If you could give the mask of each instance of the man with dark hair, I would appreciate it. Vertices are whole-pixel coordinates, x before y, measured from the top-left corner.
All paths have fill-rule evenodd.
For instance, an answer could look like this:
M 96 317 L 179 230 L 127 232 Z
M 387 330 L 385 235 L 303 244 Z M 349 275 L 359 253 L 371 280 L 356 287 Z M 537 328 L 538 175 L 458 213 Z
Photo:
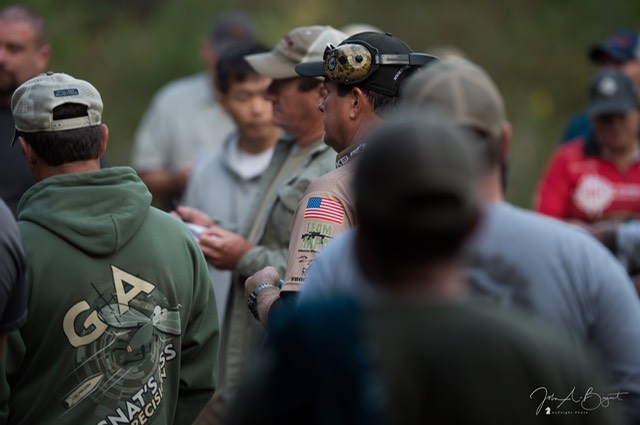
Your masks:
M 24 160 L 19 148 L 10 146 L 8 142 L 14 133 L 14 124 L 10 108 L 11 97 L 16 88 L 25 81 L 45 71 L 50 58 L 51 52 L 48 39 L 46 23 L 44 17 L 34 10 L 24 5 L 14 5 L 0 9 L 0 198 L 3 199 L 16 217 L 18 204 L 22 195 L 34 182 L 33 178 Z
M 278 284 L 279 276 L 273 273 L 259 273 L 248 280 L 245 286 L 245 294 L 255 317 L 265 323 L 271 307 L 276 301 L 293 296 L 301 288 L 307 269 L 323 246 L 340 233 L 356 224 L 357 218 L 353 202 L 351 183 L 358 155 L 365 147 L 363 142 L 368 133 L 380 123 L 386 113 L 392 110 L 397 104 L 401 85 L 406 78 L 423 65 L 437 59 L 432 56 L 414 52 L 405 42 L 389 34 L 374 32 L 363 32 L 347 38 L 335 47 L 331 45 L 327 46 L 322 61 L 307 62 L 296 66 L 296 73 L 305 76 L 324 77 L 327 94 L 319 105 L 324 120 L 324 142 L 337 153 L 336 168 L 313 182 L 298 205 L 293 221 L 286 273 L 281 290 Z
M 473 149 L 479 141 L 439 111 L 429 110 L 417 115 L 406 114 L 384 123 L 370 136 L 354 177 L 355 202 L 360 224 L 353 230 L 356 256 L 375 296 L 373 301 L 359 294 L 304 304 L 292 313 L 281 310 L 270 318 L 270 340 L 241 387 L 229 424 L 233 425 L 264 424 L 355 425 L 387 424 L 420 425 L 430 423 L 463 425 L 474 423 L 546 424 L 550 422 L 566 424 L 619 424 L 618 401 L 614 395 L 601 406 L 599 397 L 605 393 L 598 367 L 584 347 L 575 346 L 528 316 L 498 310 L 483 302 L 465 302 L 466 290 L 462 253 L 466 242 L 480 221 L 482 205 L 476 186 L 478 171 Z M 337 276 L 338 285 L 350 276 Z
M 221 55 L 216 66 L 216 81 L 219 104 L 235 123 L 237 129 L 225 138 L 221 150 L 208 156 L 200 162 L 187 186 L 182 203 L 176 210 L 178 217 L 198 225 L 208 227 L 216 225 L 230 232 L 239 232 L 243 227 L 260 184 L 260 178 L 270 163 L 276 143 L 281 135 L 281 130 L 273 124 L 272 103 L 264 97 L 272 80 L 257 73 L 245 59 L 245 55 L 267 52 L 267 47 L 253 44 L 244 44 L 228 50 Z M 219 319 L 222 327 L 231 280 L 231 271 L 219 269 L 210 264 L 211 279 L 216 297 Z
M 214 391 L 219 339 L 216 305 L 203 255 L 185 225 L 169 215 L 151 207 L 151 195 L 133 169 L 126 167 L 100 168 L 100 158 L 106 150 L 108 130 L 101 117 L 103 106 L 99 92 L 89 83 L 61 73 L 45 73 L 25 82 L 14 93 L 11 106 L 18 140 L 36 182 L 24 195 L 19 208 L 19 223 L 28 262 L 29 317 L 23 329 L 10 335 L 6 359 L 2 363 L 0 392 L 2 423 L 55 423 L 59 424 L 135 422 L 190 424 Z
M 202 38 L 200 45 L 200 54 L 205 67 L 205 71 L 169 82 L 156 93 L 140 122 L 134 138 L 131 163 L 154 196 L 154 201 L 167 210 L 171 207 L 170 203 L 180 199 L 197 161 L 203 154 L 216 152 L 220 147 L 222 141 L 233 129 L 233 122 L 217 103 L 215 85 L 215 69 L 219 55 L 230 46 L 242 42 L 255 42 L 257 37 L 255 24 L 248 14 L 237 11 L 230 11 L 219 16 L 215 19 L 209 31 Z
M 458 124 L 475 132 L 478 138 L 468 142 L 480 147 L 488 162 L 478 180 L 484 207 L 484 220 L 467 249 L 466 256 L 470 263 L 469 276 L 472 289 L 476 294 L 496 302 L 499 306 L 523 308 L 546 322 L 563 330 L 573 342 L 592 346 L 603 363 L 609 392 L 622 394 L 620 404 L 635 424 L 640 420 L 640 324 L 640 305 L 629 278 L 614 257 L 586 232 L 551 218 L 515 207 L 505 202 L 501 175 L 511 140 L 511 127 L 507 119 L 502 96 L 490 76 L 480 67 L 466 60 L 444 60 L 416 73 L 407 83 L 402 92 L 403 102 L 410 108 L 432 107 L 442 109 L 453 116 Z M 371 292 L 363 265 L 353 259 L 356 248 L 355 232 L 349 232 L 342 235 L 323 251 L 311 269 L 300 297 L 300 303 L 345 292 L 365 297 Z M 451 178 L 455 178 L 456 170 L 450 169 Z
M 334 167 L 333 153 L 322 141 L 322 115 L 317 106 L 326 93 L 320 79 L 302 78 L 295 73 L 295 65 L 302 61 L 320 60 L 327 43 L 337 43 L 346 36 L 330 26 L 315 25 L 294 28 L 283 37 L 271 51 L 249 55 L 245 58 L 256 72 L 273 80 L 266 92 L 266 98 L 272 103 L 274 124 L 282 128 L 288 136 L 278 142 L 268 168 L 263 174 L 256 198 L 245 221 L 246 226 L 238 234 L 215 225 L 203 232 L 199 239 L 200 245 L 208 261 L 219 269 L 232 270 L 232 279 L 222 337 L 220 357 L 220 390 L 200 416 L 198 423 L 220 423 L 225 414 L 225 403 L 233 398 L 245 367 L 245 361 L 257 341 L 264 337 L 264 331 L 248 310 L 243 292 L 245 279 L 270 263 L 283 273 L 286 266 L 291 221 L 297 204 L 311 182 Z
M 599 70 L 618 70 L 629 76 L 636 84 L 640 86 L 640 32 L 625 28 L 611 33 L 606 39 L 589 47 L 587 55 L 591 63 L 597 66 Z M 592 145 L 595 143 L 592 122 L 587 112 L 583 110 L 571 117 L 567 123 L 561 141 L 565 143 L 580 138 Z

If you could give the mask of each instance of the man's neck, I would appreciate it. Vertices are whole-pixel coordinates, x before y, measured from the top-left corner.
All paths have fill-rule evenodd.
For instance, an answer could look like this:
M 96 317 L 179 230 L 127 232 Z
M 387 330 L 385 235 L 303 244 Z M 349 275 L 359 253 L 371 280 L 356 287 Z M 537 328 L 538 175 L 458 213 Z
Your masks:
M 479 179 L 479 191 L 481 199 L 484 203 L 495 203 L 504 201 L 504 194 L 502 186 L 501 172 L 499 167 L 495 167 Z
M 615 152 L 603 148 L 603 157 L 614 164 L 618 169 L 622 171 L 626 171 L 636 162 L 637 162 L 640 156 L 640 142 L 637 138 L 634 143 L 630 145 L 627 149 L 620 150 Z
M 57 166 L 39 165 L 33 172 L 35 180 L 40 181 L 50 177 L 66 174 L 74 174 L 100 170 L 100 163 L 98 159 L 95 160 L 83 161 L 79 161 L 71 163 L 68 163 Z
M 323 136 L 324 132 L 323 123 L 321 118 L 302 131 L 297 134 L 290 134 L 294 139 L 296 144 L 300 146 L 305 146 L 310 144 L 319 139 Z
M 239 135 L 238 140 L 238 145 L 239 149 L 251 155 L 256 155 L 264 152 L 272 148 L 276 144 L 282 133 L 279 129 L 274 127 L 274 131 L 267 136 L 259 138 L 254 138 L 244 137 L 241 135 Z

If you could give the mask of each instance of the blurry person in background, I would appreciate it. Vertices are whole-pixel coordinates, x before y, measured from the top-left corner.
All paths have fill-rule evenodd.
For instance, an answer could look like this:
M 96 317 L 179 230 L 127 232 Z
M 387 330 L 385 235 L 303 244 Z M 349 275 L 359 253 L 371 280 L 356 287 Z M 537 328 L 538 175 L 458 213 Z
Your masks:
M 229 424 L 401 425 L 494 423 L 547 424 L 552 410 L 558 424 L 620 424 L 620 400 L 611 400 L 604 405 L 585 403 L 590 412 L 569 400 L 563 407 L 550 395 L 584 397 L 589 393 L 606 394 L 599 367 L 585 347 L 574 345 L 526 314 L 498 309 L 485 302 L 468 302 L 463 255 L 464 247 L 481 220 L 482 206 L 477 184 L 480 140 L 439 110 L 430 109 L 403 114 L 382 124 L 369 138 L 354 179 L 356 209 L 360 220 L 354 230 L 356 260 L 369 282 L 368 292 L 353 292 L 303 304 L 292 312 L 280 310 L 270 323 L 270 340 L 245 377 L 233 408 Z M 350 284 L 348 275 L 336 276 L 336 284 Z M 497 396 L 501 401 L 498 409 L 494 404 Z
M 264 53 L 268 48 L 251 43 L 239 45 L 222 53 L 216 67 L 216 81 L 220 106 L 234 121 L 236 129 L 226 137 L 220 150 L 207 156 L 197 165 L 185 191 L 181 206 L 177 207 L 175 213 L 177 217 L 198 226 L 210 227 L 216 225 L 228 231 L 238 233 L 244 228 L 246 218 L 251 212 L 250 208 L 258 192 L 261 176 L 269 165 L 276 144 L 282 133 L 273 123 L 272 104 L 265 96 L 272 79 L 257 73 L 244 58 L 245 55 Z M 231 280 L 231 270 L 221 270 L 210 264 L 211 279 L 216 296 L 219 319 L 222 327 Z
M 4 200 L 16 218 L 17 216 L 17 207 L 22 195 L 34 182 L 23 156 L 18 146 L 11 146 L 11 142 L 15 129 L 10 107 L 11 97 L 15 90 L 19 85 L 45 71 L 51 55 L 51 49 L 49 43 L 45 18 L 35 10 L 25 5 L 13 5 L 0 9 L 0 199 Z
M 200 51 L 205 67 L 203 72 L 173 81 L 163 87 L 156 93 L 138 126 L 134 139 L 131 160 L 131 165 L 139 174 L 153 195 L 155 203 L 161 208 L 169 209 L 175 201 L 179 200 L 190 177 L 197 159 L 220 148 L 224 139 L 233 129 L 233 122 L 217 102 L 215 86 L 215 69 L 219 54 L 230 46 L 238 42 L 251 42 L 257 39 L 255 24 L 247 14 L 240 12 L 230 12 L 220 16 L 215 20 L 209 33 L 201 42 Z
M 629 29 L 620 29 L 609 35 L 603 42 L 592 45 L 587 52 L 588 59 L 600 70 L 607 69 L 616 69 L 626 74 L 638 85 L 640 85 L 640 32 Z M 593 135 L 593 127 L 589 116 L 586 111 L 581 111 L 571 117 L 565 127 L 564 133 L 562 137 L 562 142 L 565 143 L 579 137 L 589 141 Z
M 496 303 L 495 308 L 522 308 L 545 322 L 561 330 L 578 346 L 591 345 L 603 363 L 608 391 L 625 393 L 621 405 L 633 423 L 640 423 L 640 326 L 640 305 L 629 278 L 617 260 L 599 243 L 587 233 L 563 222 L 512 205 L 505 201 L 502 183 L 502 162 L 507 161 L 511 140 L 511 125 L 507 120 L 503 98 L 494 81 L 481 67 L 461 59 L 439 61 L 418 72 L 408 80 L 401 95 L 402 101 L 409 108 L 432 107 L 442 109 L 454 117 L 458 125 L 473 131 L 478 137 L 467 141 L 478 147 L 486 165 L 478 181 L 483 202 L 484 221 L 466 248 L 465 257 L 469 264 L 467 272 L 473 294 Z M 355 232 L 348 231 L 331 242 L 320 254 L 310 269 L 300 296 L 301 303 L 318 298 L 329 297 L 342 292 L 367 297 L 371 291 L 363 264 L 355 257 L 357 242 Z

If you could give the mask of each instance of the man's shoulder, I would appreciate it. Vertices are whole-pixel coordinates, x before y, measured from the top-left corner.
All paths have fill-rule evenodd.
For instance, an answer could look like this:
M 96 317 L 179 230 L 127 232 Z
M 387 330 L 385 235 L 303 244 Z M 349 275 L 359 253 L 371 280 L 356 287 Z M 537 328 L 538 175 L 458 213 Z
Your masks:
M 555 159 L 562 159 L 566 161 L 574 161 L 583 159 L 586 157 L 584 148 L 586 143 L 584 138 L 580 136 L 567 141 L 561 145 L 556 148 L 554 155 Z
M 311 153 L 309 159 L 299 170 L 297 180 L 308 180 L 310 183 L 332 171 L 335 170 L 335 153 L 329 148 L 325 146 L 320 146 Z
M 171 81 L 167 83 L 159 89 L 154 97 L 154 101 L 157 103 L 171 102 L 188 100 L 194 98 L 211 97 L 211 89 L 205 72 L 179 78 Z
M 529 238 L 544 239 L 548 242 L 555 241 L 562 244 L 573 243 L 582 247 L 581 249 L 595 249 L 600 250 L 600 244 L 585 230 L 579 227 L 553 217 L 547 216 L 534 211 L 522 208 L 506 203 L 501 203 L 488 208 L 486 211 L 488 218 L 493 224 L 494 230 L 501 229 L 505 230 L 510 229 L 516 231 L 524 238 Z
M 348 164 L 339 168 L 335 168 L 319 177 L 312 182 L 307 190 L 307 193 L 322 192 L 332 193 L 336 195 L 349 198 L 352 192 L 351 184 L 356 168 Z

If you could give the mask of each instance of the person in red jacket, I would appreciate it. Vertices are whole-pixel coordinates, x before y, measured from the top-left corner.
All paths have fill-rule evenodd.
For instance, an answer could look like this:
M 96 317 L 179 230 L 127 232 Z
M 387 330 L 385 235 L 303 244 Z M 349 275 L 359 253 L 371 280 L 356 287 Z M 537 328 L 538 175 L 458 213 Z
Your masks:
M 551 159 L 539 185 L 535 207 L 539 212 L 584 226 L 592 230 L 603 223 L 623 221 L 632 218 L 640 218 L 640 142 L 639 138 L 640 106 L 636 85 L 626 74 L 615 70 L 604 70 L 597 73 L 591 83 L 588 113 L 594 129 L 593 142 L 580 138 L 558 148 Z

